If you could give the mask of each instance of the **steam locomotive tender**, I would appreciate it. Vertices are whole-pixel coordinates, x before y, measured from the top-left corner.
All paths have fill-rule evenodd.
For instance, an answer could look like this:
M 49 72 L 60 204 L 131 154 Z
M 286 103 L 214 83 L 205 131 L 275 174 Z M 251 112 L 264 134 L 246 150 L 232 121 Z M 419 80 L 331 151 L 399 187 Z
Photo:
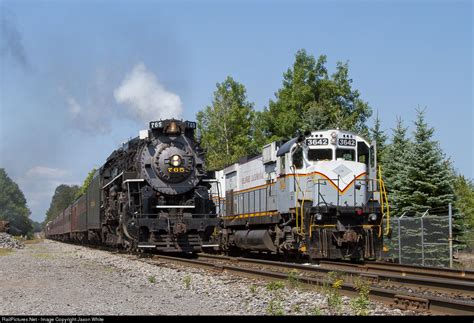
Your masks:
M 209 196 L 209 185 L 202 180 L 206 177 L 203 152 L 194 138 L 196 122 L 172 120 L 150 121 L 150 129 L 140 131 L 140 136 L 127 142 L 108 157 L 105 163 L 95 174 L 85 193 L 51 222 L 47 224 L 46 235 L 51 238 L 109 245 L 134 250 L 145 248 L 171 252 L 199 252 L 212 233 L 217 222 L 214 204 Z
M 262 252 L 304 255 L 312 259 L 374 259 L 382 257 L 383 245 L 383 218 L 387 216 L 380 188 L 382 182 L 377 179 L 376 154 L 375 142 L 371 144 L 363 138 L 354 133 L 337 129 L 310 132 L 285 142 L 274 142 L 265 146 L 261 155 L 250 158 L 244 158 L 238 162 L 216 172 L 216 181 L 213 185 L 213 196 L 219 206 L 220 222 L 217 241 L 222 249 L 232 251 L 258 251 Z

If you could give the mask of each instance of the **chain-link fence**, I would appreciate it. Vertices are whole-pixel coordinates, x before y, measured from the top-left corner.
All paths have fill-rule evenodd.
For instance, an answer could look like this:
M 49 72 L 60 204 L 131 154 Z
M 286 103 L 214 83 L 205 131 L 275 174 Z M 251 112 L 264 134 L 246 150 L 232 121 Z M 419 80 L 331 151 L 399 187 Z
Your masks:
M 393 217 L 390 219 L 391 233 L 391 238 L 385 238 L 384 244 L 387 248 L 385 255 L 387 260 L 401 264 L 438 267 L 448 267 L 452 266 L 452 245 L 449 240 L 451 223 L 449 214 L 443 215 L 431 215 L 427 212 L 420 216 L 411 216 L 403 215 L 399 217 Z

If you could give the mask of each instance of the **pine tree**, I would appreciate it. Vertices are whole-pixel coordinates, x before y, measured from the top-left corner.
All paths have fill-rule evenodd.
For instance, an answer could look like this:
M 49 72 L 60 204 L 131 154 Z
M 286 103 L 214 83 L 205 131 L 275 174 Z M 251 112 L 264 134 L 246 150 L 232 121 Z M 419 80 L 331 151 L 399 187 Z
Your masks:
M 434 128 L 430 128 L 425 121 L 424 110 L 417 109 L 417 119 L 415 123 L 414 141 L 410 148 L 406 157 L 406 167 L 401 174 L 401 193 L 402 197 L 397 201 L 398 205 L 399 211 L 414 214 L 418 212 L 423 212 L 430 208 L 432 211 L 441 210 L 447 210 L 448 204 L 454 202 L 453 179 L 449 164 L 441 150 L 438 142 L 432 139 Z
M 401 214 L 399 211 L 401 202 L 400 200 L 404 198 L 401 196 L 402 186 L 404 181 L 402 177 L 404 174 L 404 170 L 406 166 L 406 157 L 410 144 L 410 140 L 406 137 L 407 127 L 404 127 L 402 119 L 398 117 L 396 123 L 396 128 L 392 129 L 393 133 L 392 142 L 386 147 L 384 155 L 382 159 L 382 174 L 387 190 L 392 214 L 400 216 Z
M 454 224 L 453 233 L 456 241 L 460 241 L 460 247 L 466 245 L 473 249 L 474 245 L 474 183 L 461 175 L 457 175 L 455 179 L 454 186 L 456 199 L 455 204 L 456 211 L 460 214 L 454 218 Z
M 381 128 L 381 121 L 379 117 L 377 111 L 377 113 L 373 128 L 370 129 L 370 138 L 376 142 L 377 148 L 377 164 L 379 165 L 383 164 L 384 156 L 385 154 L 387 137 L 384 132 Z

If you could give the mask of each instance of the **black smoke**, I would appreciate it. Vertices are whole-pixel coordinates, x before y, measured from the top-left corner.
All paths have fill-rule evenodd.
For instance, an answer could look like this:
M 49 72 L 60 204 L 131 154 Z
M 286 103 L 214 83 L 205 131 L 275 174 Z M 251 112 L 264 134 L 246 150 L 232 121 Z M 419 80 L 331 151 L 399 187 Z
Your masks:
M 11 11 L 3 6 L 1 7 L 0 20 L 1 35 L 0 39 L 1 43 L 0 52 L 2 59 L 6 57 L 10 57 L 18 64 L 27 71 L 31 71 L 31 65 L 27 56 L 25 49 L 23 45 L 22 37 L 17 27 L 17 23 L 15 14 Z

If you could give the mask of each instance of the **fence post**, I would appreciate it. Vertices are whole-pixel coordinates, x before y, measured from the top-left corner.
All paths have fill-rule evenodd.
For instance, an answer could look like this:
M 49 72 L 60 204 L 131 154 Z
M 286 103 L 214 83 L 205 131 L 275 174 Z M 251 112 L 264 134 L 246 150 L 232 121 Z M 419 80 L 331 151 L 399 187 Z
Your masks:
M 449 245 L 450 263 L 450 268 L 454 267 L 453 266 L 453 257 L 452 234 L 452 206 L 450 202 L 449 205 L 449 215 L 448 213 L 449 221 L 449 235 L 448 239 Z
M 404 212 L 398 219 L 398 237 L 399 253 L 399 264 L 402 264 L 401 251 L 401 235 L 400 222 L 401 218 L 406 214 Z
M 424 216 L 428 213 L 428 210 L 426 210 L 421 217 L 421 239 L 422 257 L 422 266 L 426 265 L 425 264 L 424 249 L 424 231 L 423 220 Z

